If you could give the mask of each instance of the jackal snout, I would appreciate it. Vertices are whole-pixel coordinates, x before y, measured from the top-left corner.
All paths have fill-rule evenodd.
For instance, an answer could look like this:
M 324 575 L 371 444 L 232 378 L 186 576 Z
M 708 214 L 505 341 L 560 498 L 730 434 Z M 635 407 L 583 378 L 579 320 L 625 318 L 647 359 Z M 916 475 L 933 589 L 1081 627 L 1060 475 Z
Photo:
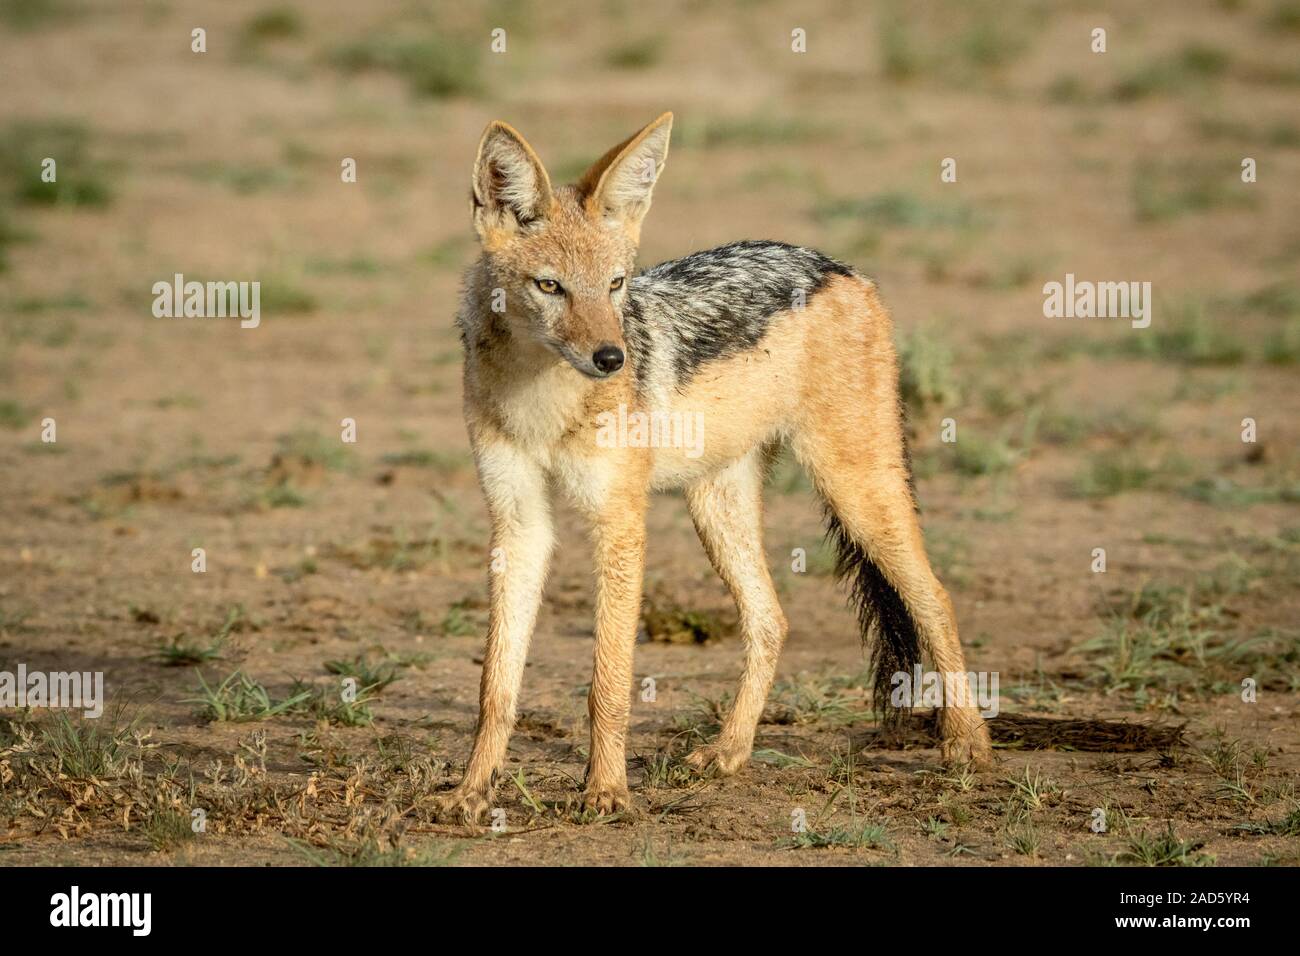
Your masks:
M 606 377 L 618 372 L 625 363 L 625 345 L 620 314 L 612 294 L 603 302 L 575 303 L 570 306 L 565 318 L 552 333 L 561 344 L 561 352 L 578 370 L 593 377 Z

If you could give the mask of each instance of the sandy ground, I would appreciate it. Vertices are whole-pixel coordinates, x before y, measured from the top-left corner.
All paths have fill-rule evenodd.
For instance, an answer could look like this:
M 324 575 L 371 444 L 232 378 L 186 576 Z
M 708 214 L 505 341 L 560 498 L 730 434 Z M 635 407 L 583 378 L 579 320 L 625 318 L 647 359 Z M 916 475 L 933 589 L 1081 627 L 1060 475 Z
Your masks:
M 1296 863 L 1300 535 L 1295 376 L 1299 350 L 1300 9 L 1293 2 L 887 5 L 758 3 L 537 5 L 67 3 L 30 16 L 4 6 L 0 222 L 0 669 L 103 671 L 109 712 L 98 722 L 0 710 L 0 863 L 944 864 Z M 678 115 L 672 154 L 644 232 L 645 264 L 746 236 L 812 244 L 876 276 L 895 314 L 907 360 L 919 492 L 930 553 L 954 600 L 971 668 L 999 674 L 1002 714 L 1184 726 L 1185 745 L 1126 752 L 1084 736 L 1044 749 L 1003 746 L 994 772 L 945 772 L 931 743 L 881 745 L 862 684 L 866 663 L 820 542 L 819 508 L 796 471 L 782 465 L 769 490 L 765 535 L 792 631 L 753 763 L 734 779 L 690 778 L 679 756 L 714 728 L 740 670 L 733 609 L 673 495 L 653 506 L 647 590 L 656 608 L 688 618 L 712 639 L 674 644 L 652 627 L 637 652 L 637 680 L 654 679 L 654 700 L 634 700 L 629 755 L 636 815 L 592 821 L 575 808 L 586 755 L 592 576 L 583 529 L 568 510 L 525 681 L 522 718 L 498 793 L 502 832 L 434 823 L 431 796 L 457 780 L 473 733 L 484 622 L 486 523 L 460 416 L 459 348 L 452 325 L 459 273 L 474 255 L 465 200 L 476 138 L 493 117 L 518 126 L 562 179 L 666 108 Z M 262 323 L 153 317 L 151 287 L 175 275 L 262 282 Z M 1041 287 L 1065 278 L 1152 283 L 1154 321 L 1044 318 Z M 210 721 L 197 697 L 239 671 L 280 703 L 308 684 L 316 703 L 250 722 Z M 340 665 L 357 661 L 396 678 L 360 710 L 337 707 Z M 58 186 L 38 181 L 44 157 L 58 160 Z M 1094 27 L 1107 30 L 1107 53 L 1089 51 Z M 357 161 L 357 183 L 340 181 L 344 157 Z M 790 569 L 794 548 L 810 554 L 805 574 Z M 944 418 L 957 422 L 957 443 L 939 440 Z M 358 423 L 355 445 L 339 440 L 345 418 Z M 191 52 L 193 28 L 206 29 L 206 53 Z M 939 181 L 947 157 L 957 159 L 957 182 Z M 807 53 L 791 51 L 793 29 L 806 30 Z

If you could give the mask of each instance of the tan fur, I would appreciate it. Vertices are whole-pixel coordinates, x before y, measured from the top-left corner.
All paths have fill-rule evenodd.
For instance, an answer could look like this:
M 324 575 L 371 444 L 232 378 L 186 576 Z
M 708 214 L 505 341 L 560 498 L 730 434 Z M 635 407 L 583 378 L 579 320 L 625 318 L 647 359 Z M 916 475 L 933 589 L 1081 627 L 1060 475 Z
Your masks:
M 632 137 L 610 150 L 587 171 L 577 185 L 578 192 L 583 198 L 584 210 L 593 220 L 611 222 L 622 228 L 633 243 L 639 242 L 640 225 L 650 206 L 653 186 L 666 161 L 673 114 L 665 113 Z
M 700 770 L 714 765 L 723 775 L 736 772 L 750 756 L 755 732 L 788 630 L 767 566 L 762 539 L 763 449 L 756 448 L 710 477 L 692 484 L 687 490 L 687 501 L 693 521 L 713 565 L 730 590 L 738 608 L 747 655 L 735 700 L 716 740 L 691 752 L 686 761 Z
M 936 670 L 942 673 L 966 672 L 951 601 L 930 567 L 910 494 L 900 419 L 895 412 L 898 392 L 897 362 L 892 342 L 892 322 L 872 283 L 856 278 L 837 278 L 814 300 L 818 315 L 808 325 L 838 344 L 835 363 L 821 362 L 810 344 L 806 351 L 802 414 L 791 441 L 795 452 L 855 540 L 863 541 L 869 554 L 903 599 L 916 622 L 923 650 L 928 653 Z M 987 729 L 976 707 L 941 707 L 942 753 L 947 762 L 972 760 L 986 764 L 992 754 Z
M 552 546 L 549 488 L 559 488 L 590 521 L 597 576 L 594 665 L 589 704 L 591 747 L 584 802 L 599 813 L 629 808 L 625 747 L 633 677 L 633 651 L 640 609 L 648 496 L 655 488 L 684 488 L 691 515 L 711 561 L 737 601 L 747 657 L 736 698 L 717 739 L 689 755 L 691 764 L 731 773 L 745 763 L 788 629 L 762 551 L 762 491 L 764 450 L 775 440 L 788 440 L 818 486 L 908 606 L 937 670 L 965 671 L 950 601 L 929 567 L 909 491 L 897 407 L 897 369 L 889 317 L 869 280 L 832 276 L 802 311 L 776 315 L 758 347 L 702 367 L 686 389 L 671 396 L 672 411 L 705 415 L 704 455 L 690 459 L 681 448 L 606 448 L 597 443 L 599 413 L 638 402 L 630 375 L 588 379 L 557 353 L 559 347 L 587 350 L 602 342 L 623 345 L 608 277 L 630 267 L 653 184 L 629 180 L 627 163 L 649 163 L 655 176 L 662 167 L 672 115 L 667 114 L 602 157 L 575 187 L 552 188 L 532 149 L 506 124 L 493 124 L 485 134 L 475 169 L 475 219 L 486 255 L 469 282 L 508 282 L 508 296 L 533 294 L 523 280 L 549 268 L 560 269 L 573 291 L 548 320 L 559 345 L 517 331 L 469 348 L 464 381 L 467 425 L 492 525 L 493 572 L 489 579 L 490 617 L 480 694 L 480 721 L 464 780 L 441 801 L 445 811 L 470 821 L 483 817 L 515 718 L 521 679 Z M 989 758 L 988 731 L 973 708 L 943 710 L 943 755 L 948 761 Z M 825 362 L 826 343 L 834 344 L 834 362 Z

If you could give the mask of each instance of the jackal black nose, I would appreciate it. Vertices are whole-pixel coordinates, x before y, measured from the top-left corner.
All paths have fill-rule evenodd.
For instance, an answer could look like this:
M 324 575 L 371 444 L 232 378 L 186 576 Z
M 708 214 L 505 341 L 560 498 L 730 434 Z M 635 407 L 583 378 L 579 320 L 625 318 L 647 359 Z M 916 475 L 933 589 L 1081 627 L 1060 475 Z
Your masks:
M 592 360 L 596 368 L 604 374 L 611 374 L 617 371 L 623 366 L 625 358 L 622 350 L 616 346 L 608 345 L 603 345 L 594 352 Z

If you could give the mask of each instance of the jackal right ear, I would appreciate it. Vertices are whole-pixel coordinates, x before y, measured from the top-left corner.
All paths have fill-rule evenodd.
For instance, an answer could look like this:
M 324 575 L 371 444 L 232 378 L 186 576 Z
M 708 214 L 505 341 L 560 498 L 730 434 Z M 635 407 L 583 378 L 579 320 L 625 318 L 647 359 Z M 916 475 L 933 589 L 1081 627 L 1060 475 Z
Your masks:
M 485 131 L 480 143 L 472 179 L 472 212 L 474 224 L 481 240 L 487 242 L 491 236 L 520 231 L 545 216 L 552 202 L 552 191 L 548 175 L 537 156 L 520 134 L 507 124 L 495 120 Z
M 639 239 L 640 224 L 650 207 L 652 190 L 665 164 L 673 118 L 672 112 L 666 112 L 634 135 L 611 149 L 586 172 L 578 183 L 578 190 L 590 215 L 608 222 L 620 223 L 634 239 Z

